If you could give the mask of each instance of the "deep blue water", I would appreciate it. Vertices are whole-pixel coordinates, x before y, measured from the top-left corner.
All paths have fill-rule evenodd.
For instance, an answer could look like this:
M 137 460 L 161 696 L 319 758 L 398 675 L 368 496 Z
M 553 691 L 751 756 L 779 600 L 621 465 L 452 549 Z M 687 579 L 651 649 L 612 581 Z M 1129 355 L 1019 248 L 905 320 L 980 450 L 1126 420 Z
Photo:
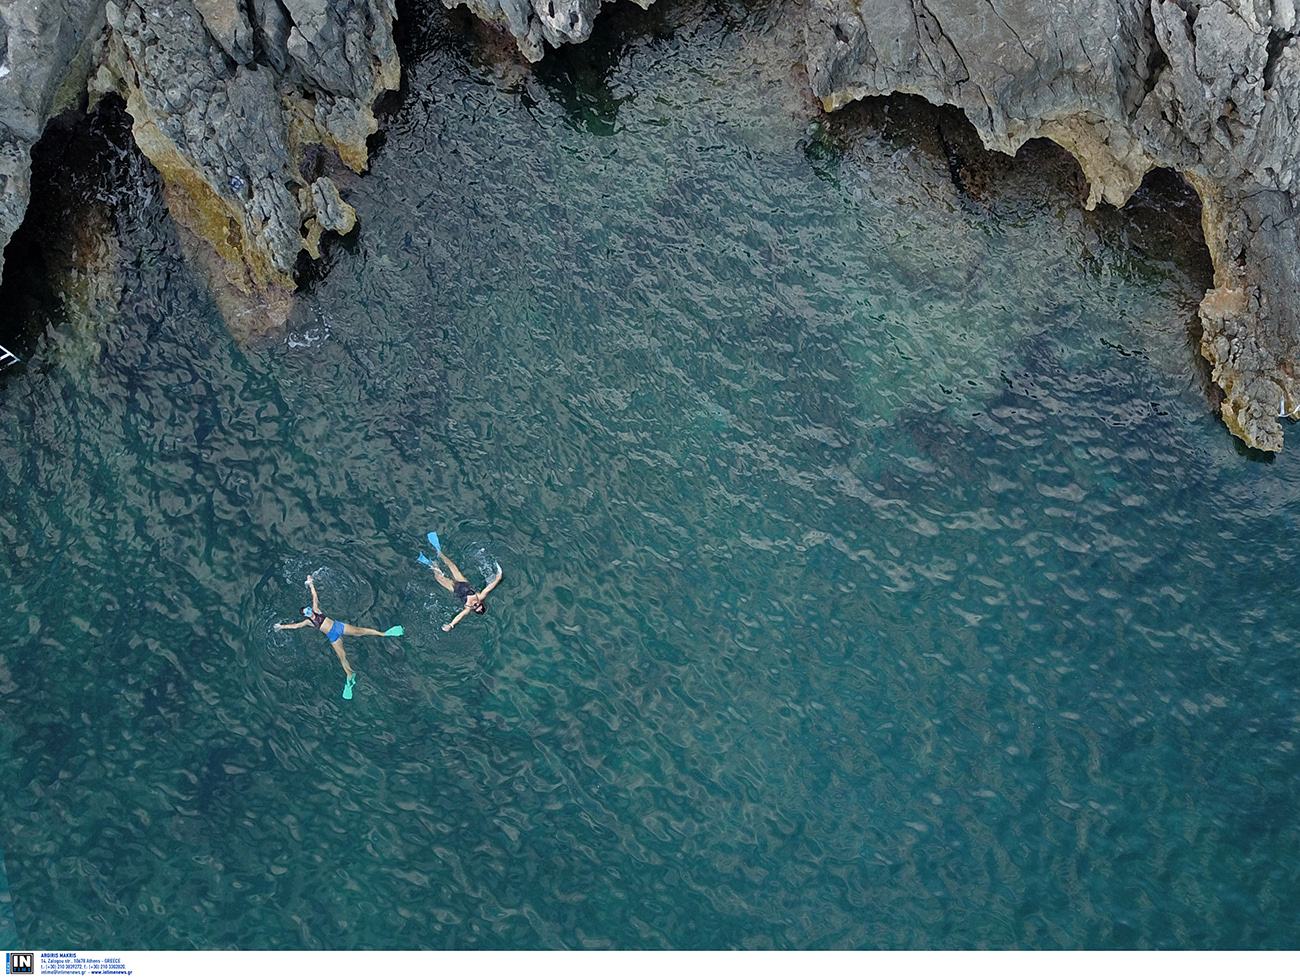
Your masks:
M 366 175 L 343 184 L 363 223 L 315 272 L 286 336 L 240 348 L 181 258 L 150 170 L 126 152 L 108 169 L 112 310 L 71 313 L 28 342 L 26 363 L 0 376 L 0 691 L 1 838 L 18 940 L 26 947 L 216 948 L 689 947 L 1296 947 L 1300 898 L 1300 606 L 1293 599 L 1298 457 L 1244 451 L 1214 417 L 1195 348 L 1195 306 L 1210 280 L 1187 193 L 1159 179 L 1124 211 L 1083 212 L 1077 170 L 1055 150 L 1031 144 L 1015 162 L 952 153 L 974 139 L 953 116 L 901 98 L 820 118 L 783 62 L 787 27 L 761 10 L 680 2 L 647 14 L 611 11 L 591 43 L 524 70 L 435 4 L 404 35 L 406 85 Z M 456 608 L 414 559 L 432 528 L 472 580 L 504 568 L 488 614 L 441 632 Z M 271 628 L 297 616 L 312 571 L 330 615 L 406 636 L 346 639 L 359 680 L 354 700 L 340 699 L 343 673 L 321 635 Z

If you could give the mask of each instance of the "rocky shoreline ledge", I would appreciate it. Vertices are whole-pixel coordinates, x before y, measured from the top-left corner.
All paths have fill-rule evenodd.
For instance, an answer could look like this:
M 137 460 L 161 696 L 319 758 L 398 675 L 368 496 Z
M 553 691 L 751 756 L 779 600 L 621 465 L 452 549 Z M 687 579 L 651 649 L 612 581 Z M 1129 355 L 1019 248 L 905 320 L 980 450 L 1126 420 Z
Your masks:
M 317 255 L 323 232 L 348 233 L 357 217 L 320 161 L 325 157 L 360 173 L 368 162 L 367 139 L 378 130 L 373 108 L 380 94 L 397 88 L 401 74 L 392 29 L 396 11 L 388 0 L 62 0 L 21 0 L 0 5 L 7 49 L 0 79 L 0 244 L 9 242 L 30 200 L 30 151 L 50 118 L 86 97 L 90 106 L 110 92 L 125 100 L 136 144 L 161 175 L 169 211 L 184 234 L 191 256 L 207 271 L 212 290 L 233 333 L 242 339 L 277 328 L 288 315 L 299 252 Z
M 1250 446 L 1276 452 L 1283 444 L 1280 414 L 1300 418 L 1300 243 L 1296 213 L 1300 183 L 1300 21 L 1294 0 L 1092 0 L 1069 4 L 1037 0 L 806 0 L 784 12 L 800 23 L 808 84 L 828 112 L 864 97 L 906 93 L 962 109 L 988 148 L 1013 155 L 1028 139 L 1049 138 L 1076 156 L 1089 183 L 1088 206 L 1124 203 L 1153 168 L 1179 173 L 1201 197 L 1203 229 L 1216 280 L 1201 304 L 1202 351 L 1224 396 L 1221 408 L 1226 427 Z M 242 339 L 275 330 L 287 315 L 300 253 L 317 256 L 323 233 L 351 231 L 358 217 L 340 193 L 332 168 L 365 169 L 377 98 L 400 85 L 392 0 L 5 0 L 0 6 L 5 48 L 0 67 L 0 245 L 7 242 L 22 220 L 30 195 L 30 150 L 54 114 L 112 92 L 125 99 L 136 143 L 163 177 L 168 207 L 210 280 L 231 330 Z M 513 38 L 523 56 L 536 62 L 551 48 L 589 38 L 602 0 L 442 0 L 449 8 L 460 3 Z

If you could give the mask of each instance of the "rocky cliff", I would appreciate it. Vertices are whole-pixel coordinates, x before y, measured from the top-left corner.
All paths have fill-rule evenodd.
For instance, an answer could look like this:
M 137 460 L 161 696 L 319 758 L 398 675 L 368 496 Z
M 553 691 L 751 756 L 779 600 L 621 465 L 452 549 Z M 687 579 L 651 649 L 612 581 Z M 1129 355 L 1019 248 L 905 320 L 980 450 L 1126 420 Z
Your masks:
M 442 0 L 446 8 L 465 6 L 481 19 L 506 31 L 513 37 L 520 51 L 529 61 L 537 62 L 545 55 L 545 42 L 556 49 L 564 44 L 581 43 L 590 36 L 594 21 L 605 0 Z M 631 0 L 647 10 L 654 0 Z
M 1299 247 L 1296 216 L 1300 146 L 1300 55 L 1296 45 L 1297 13 L 1293 0 L 1037 0 L 809 0 L 806 30 L 809 82 L 828 110 L 867 95 L 906 92 L 962 108 L 988 147 L 1012 154 L 1031 137 L 1051 138 L 1076 156 L 1091 184 L 1089 206 L 1103 200 L 1122 205 L 1149 169 L 1168 166 L 1182 174 L 1202 196 L 1204 234 L 1215 266 L 1215 285 L 1202 302 L 1203 351 L 1225 396 L 1221 411 L 1228 428 L 1252 446 L 1275 451 L 1283 445 L 1279 413 L 1300 416 Z
M 1279 414 L 1300 417 L 1300 249 L 1296 214 L 1300 152 L 1300 30 L 1293 0 L 806 0 L 786 13 L 803 18 L 808 83 L 829 112 L 862 96 L 908 93 L 962 109 L 988 147 L 1012 154 L 1029 138 L 1048 137 L 1076 155 L 1090 184 L 1089 204 L 1123 204 L 1152 167 L 1173 168 L 1201 195 L 1205 233 L 1217 279 L 1201 305 L 1202 349 L 1225 396 L 1221 410 L 1227 426 L 1250 445 L 1273 451 L 1283 445 Z M 164 176 L 171 212 L 214 250 L 223 276 L 248 302 L 226 314 L 239 334 L 279 319 L 299 251 L 316 252 L 321 232 L 349 230 L 356 218 L 327 174 L 303 170 L 307 147 L 322 144 L 355 170 L 364 167 L 376 96 L 398 84 L 391 0 L 133 0 L 12 1 L 0 4 L 7 53 L 0 69 L 0 238 L 6 241 L 26 205 L 26 159 L 44 121 L 93 68 L 92 92 L 116 91 L 126 99 L 138 143 Z M 442 0 L 448 7 L 462 4 L 509 33 L 528 60 L 541 59 L 546 48 L 588 38 L 602 0 Z
M 248 336 L 282 324 L 294 285 L 293 272 L 301 250 L 316 255 L 322 232 L 351 230 L 357 217 L 323 167 L 310 165 L 312 147 L 326 147 L 339 162 L 359 172 L 367 164 L 367 138 L 378 129 L 372 109 L 379 94 L 398 87 L 400 69 L 392 32 L 395 13 L 391 0 L 109 0 L 24 1 L 0 7 L 0 19 L 8 33 L 8 56 L 0 70 L 1 174 L 7 178 L 0 192 L 0 233 L 6 243 L 27 206 L 29 150 L 50 116 L 88 91 L 93 99 L 113 91 L 125 99 L 137 144 L 162 175 L 170 213 L 191 235 L 191 248 L 211 272 L 215 295 L 235 335 Z
M 250 336 L 282 324 L 299 251 L 316 254 L 323 231 L 349 232 L 357 217 L 329 176 L 303 168 L 309 146 L 333 149 L 341 161 L 359 172 L 367 163 L 366 139 L 378 129 L 372 109 L 380 93 L 398 86 L 400 68 L 391 30 L 395 14 L 391 0 L 110 0 L 106 7 L 107 31 L 91 93 L 115 91 L 125 98 L 137 144 L 163 176 L 170 213 L 220 256 L 214 264 L 230 287 L 214 289 L 234 333 Z

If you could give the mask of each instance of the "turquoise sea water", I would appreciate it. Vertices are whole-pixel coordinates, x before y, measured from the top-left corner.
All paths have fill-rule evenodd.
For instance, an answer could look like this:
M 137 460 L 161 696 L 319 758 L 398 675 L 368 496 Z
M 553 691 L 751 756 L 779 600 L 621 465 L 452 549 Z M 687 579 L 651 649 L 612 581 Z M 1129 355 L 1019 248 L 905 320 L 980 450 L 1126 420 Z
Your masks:
M 18 939 L 25 947 L 217 948 L 704 947 L 1279 947 L 1300 943 L 1300 669 L 1295 547 L 1298 449 L 1271 458 L 1241 450 L 1212 414 L 1190 330 L 1209 275 L 1185 194 L 1149 188 L 1124 212 L 1083 212 L 1073 165 L 1042 145 L 1011 161 L 970 161 L 955 118 L 900 99 L 820 119 L 780 60 L 785 28 L 758 9 L 682 4 L 604 18 L 592 43 L 528 69 L 501 66 L 487 40 L 433 4 L 404 28 L 406 83 L 366 177 L 346 183 L 362 229 L 330 252 L 282 339 L 240 349 L 182 260 L 149 171 L 126 153 L 112 170 L 121 311 L 28 337 L 25 365 L 0 379 L 0 694 L 0 831 Z M 441 632 L 456 608 L 414 559 L 432 528 L 472 580 L 504 568 L 488 614 Z M 343 673 L 321 635 L 271 628 L 297 616 L 312 571 L 330 615 L 407 635 L 346 640 L 359 680 L 354 700 L 340 699 Z

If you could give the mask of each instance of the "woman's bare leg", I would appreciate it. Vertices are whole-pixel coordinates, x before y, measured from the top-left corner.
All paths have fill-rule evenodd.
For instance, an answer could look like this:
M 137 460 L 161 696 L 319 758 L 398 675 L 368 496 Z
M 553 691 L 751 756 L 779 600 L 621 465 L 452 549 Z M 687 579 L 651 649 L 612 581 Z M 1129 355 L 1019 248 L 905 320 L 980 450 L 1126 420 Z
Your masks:
M 453 578 L 457 581 L 468 582 L 467 578 L 463 574 L 457 566 L 439 549 L 438 554 L 453 574 Z
M 386 632 L 374 629 L 345 624 L 344 627 L 344 636 L 387 636 Z
M 454 592 L 454 583 L 435 565 L 431 565 L 436 580 L 447 590 Z
M 331 643 L 345 672 L 346 676 L 350 678 L 353 674 L 353 670 L 348 661 L 341 638 L 339 638 Z M 345 634 L 349 633 L 347 628 L 351 626 L 345 626 Z

